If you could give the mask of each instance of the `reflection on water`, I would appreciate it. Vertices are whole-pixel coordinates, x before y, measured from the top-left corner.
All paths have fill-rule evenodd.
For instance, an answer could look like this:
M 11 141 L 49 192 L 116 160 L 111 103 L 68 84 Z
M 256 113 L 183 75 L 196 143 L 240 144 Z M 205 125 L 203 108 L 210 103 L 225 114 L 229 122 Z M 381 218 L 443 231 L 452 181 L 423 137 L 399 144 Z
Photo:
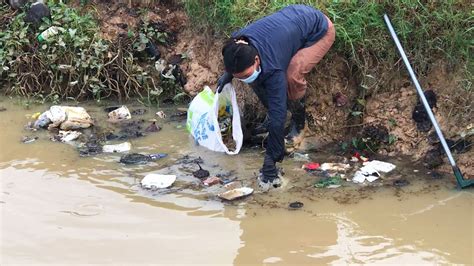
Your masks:
M 104 154 L 93 157 L 80 158 L 73 146 L 49 141 L 46 132 L 30 133 L 22 129 L 28 120 L 25 115 L 45 110 L 46 106 L 36 106 L 28 111 L 3 99 L 0 104 L 8 108 L 7 112 L 0 112 L 0 171 L 1 249 L 0 264 L 17 263 L 114 263 L 133 264 L 148 263 L 257 264 L 394 264 L 473 263 L 474 194 L 469 190 L 461 192 L 454 190 L 451 180 L 427 180 L 420 174 L 415 177 L 409 162 L 395 161 L 400 166 L 397 174 L 411 179 L 411 185 L 401 189 L 392 187 L 364 188 L 350 186 L 332 190 L 316 189 L 311 186 L 316 179 L 300 169 L 301 163 L 290 160 L 284 162 L 287 184 L 284 188 L 269 194 L 256 193 L 247 199 L 231 203 L 223 202 L 216 198 L 218 187 L 205 188 L 190 174 L 197 165 L 176 165 L 177 160 L 185 155 L 200 156 L 205 160 L 203 166 L 213 174 L 234 171 L 242 184 L 255 186 L 255 173 L 260 165 L 261 151 L 245 151 L 234 157 L 225 156 L 207 151 L 195 146 L 180 123 L 160 123 L 163 127 L 162 131 L 143 138 L 131 140 L 133 152 L 149 153 L 168 152 L 168 157 L 146 165 L 126 166 L 119 164 L 120 154 Z M 177 174 L 178 178 L 173 188 L 157 191 L 144 190 L 137 184 L 148 173 Z M 107 116 L 101 109 L 85 104 L 93 117 L 100 120 Z M 287 204 L 296 200 L 304 202 L 303 210 L 288 211 Z M 19 142 L 23 135 L 37 135 L 41 138 L 34 143 L 24 144 Z M 329 154 L 316 154 L 313 158 L 318 161 L 328 158 Z M 152 108 L 142 119 L 150 119 L 157 110 Z

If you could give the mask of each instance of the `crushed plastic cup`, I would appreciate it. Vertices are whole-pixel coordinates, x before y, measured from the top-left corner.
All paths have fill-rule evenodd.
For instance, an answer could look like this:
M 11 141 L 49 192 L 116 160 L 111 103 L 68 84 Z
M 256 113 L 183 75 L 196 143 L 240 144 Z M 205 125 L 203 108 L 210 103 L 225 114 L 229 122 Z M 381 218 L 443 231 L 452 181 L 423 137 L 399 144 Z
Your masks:
M 362 167 L 355 173 L 353 179 L 351 180 L 355 183 L 364 183 L 367 179 L 367 181 L 372 182 L 380 178 L 380 176 L 381 176 L 379 172 L 387 173 L 391 171 L 396 168 L 396 166 L 390 163 L 374 160 L 372 161 L 363 163 L 363 167 Z
M 123 120 L 127 120 L 131 119 L 131 114 L 129 110 L 126 106 L 121 106 L 121 107 L 112 111 L 108 114 L 109 120 L 109 121 L 114 122 L 122 121 Z
M 246 187 L 240 187 L 242 188 L 238 188 L 226 191 L 217 195 L 219 198 L 230 201 L 234 200 L 251 195 L 252 194 L 254 190 L 252 188 Z
M 141 181 L 141 183 L 142 187 L 150 189 L 159 188 L 167 188 L 171 186 L 176 180 L 176 175 L 172 175 L 152 174 L 147 174 Z
M 106 153 L 118 153 L 127 152 L 131 150 L 131 143 L 127 142 L 122 143 L 113 145 L 104 145 L 103 148 L 103 152 Z

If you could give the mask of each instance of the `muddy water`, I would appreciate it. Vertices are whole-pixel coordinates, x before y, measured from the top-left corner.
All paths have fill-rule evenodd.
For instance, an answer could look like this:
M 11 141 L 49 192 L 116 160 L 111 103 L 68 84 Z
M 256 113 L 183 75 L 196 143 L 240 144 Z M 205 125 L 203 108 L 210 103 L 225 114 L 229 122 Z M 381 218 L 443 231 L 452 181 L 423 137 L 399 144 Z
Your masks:
M 118 263 L 123 264 L 159 263 L 224 264 L 306 264 L 310 265 L 327 264 L 443 263 L 473 264 L 474 214 L 474 195 L 472 190 L 456 191 L 449 174 L 440 179 L 434 179 L 423 170 L 404 160 L 391 160 L 400 167 L 385 182 L 390 184 L 390 178 L 407 178 L 411 185 L 398 189 L 390 185 L 364 187 L 347 184 L 337 189 L 318 189 L 311 187 L 317 178 L 300 170 L 301 162 L 287 159 L 283 165 L 285 172 L 285 187 L 268 194 L 256 193 L 248 198 L 230 203 L 221 202 L 215 196 L 219 187 L 205 188 L 189 174 L 198 167 L 194 165 L 176 165 L 178 159 L 186 155 L 203 157 L 204 167 L 214 174 L 232 171 L 244 185 L 255 186 L 254 174 L 260 165 L 261 155 L 258 150 L 247 150 L 234 157 L 213 154 L 195 146 L 188 136 L 182 122 L 160 123 L 164 130 L 131 141 L 133 152 L 149 153 L 162 152 L 170 154 L 167 158 L 146 165 L 126 166 L 118 163 L 119 154 L 104 154 L 93 157 L 80 157 L 73 146 L 50 141 L 46 132 L 29 133 L 22 128 L 29 121 L 27 114 L 47 110 L 47 106 L 35 106 L 28 110 L 10 100 L 2 99 L 0 105 L 8 109 L 0 114 L 0 153 L 1 265 L 29 263 L 50 264 Z M 157 191 L 146 191 L 137 184 L 141 178 L 151 172 L 178 174 L 178 179 L 172 189 Z M 103 119 L 107 115 L 99 108 L 85 105 L 94 118 Z M 24 135 L 38 135 L 40 140 L 25 145 L 19 141 Z M 287 204 L 296 200 L 303 202 L 305 206 L 299 210 L 287 210 Z M 331 157 L 321 152 L 312 155 L 314 160 L 323 161 Z M 152 118 L 156 110 L 151 108 L 143 119 Z

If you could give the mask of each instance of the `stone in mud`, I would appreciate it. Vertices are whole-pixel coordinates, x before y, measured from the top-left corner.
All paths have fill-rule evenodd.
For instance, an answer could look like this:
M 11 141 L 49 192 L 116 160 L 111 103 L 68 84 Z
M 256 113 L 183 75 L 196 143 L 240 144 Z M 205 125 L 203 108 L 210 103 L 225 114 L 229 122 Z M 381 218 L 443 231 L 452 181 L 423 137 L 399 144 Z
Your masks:
M 159 132 L 161 129 L 161 127 L 156 125 L 156 122 L 152 122 L 145 130 L 145 132 Z
M 406 186 L 410 184 L 408 180 L 404 179 L 399 179 L 394 181 L 393 180 L 393 185 L 397 187 L 402 187 Z
M 101 146 L 97 139 L 93 138 L 92 138 L 87 142 L 86 141 L 85 145 L 79 148 L 79 152 L 80 156 L 84 157 L 87 156 L 93 156 L 102 153 L 102 144 Z
M 132 111 L 131 114 L 134 115 L 144 115 L 147 111 L 147 109 L 140 108 L 142 109 L 137 109 Z
M 0 112 L 3 112 L 7 110 L 5 107 L 0 106 Z
M 172 114 L 170 117 L 170 121 L 180 121 L 185 120 L 187 116 L 187 112 L 179 112 Z
M 426 111 L 423 104 L 422 103 L 418 97 L 418 100 L 412 113 L 412 119 L 416 122 L 417 128 L 419 131 L 423 132 L 427 132 L 431 129 L 432 125 L 427 112 Z M 424 92 L 424 94 L 431 109 L 432 108 L 436 108 L 437 106 L 437 97 L 433 90 L 428 90 Z
M 423 160 L 423 164 L 429 169 L 432 169 L 437 167 L 443 164 L 443 159 L 442 155 L 443 155 L 440 149 L 430 149 L 425 155 Z
M 197 170 L 193 172 L 193 176 L 197 178 L 202 179 L 210 176 L 210 175 L 209 171 L 202 169 L 201 165 L 198 163 L 196 164 L 199 166 L 199 170 Z
M 348 100 L 347 96 L 346 96 L 340 92 L 337 92 L 333 97 L 333 101 L 337 107 L 341 107 L 345 106 L 348 102 Z
M 302 208 L 305 205 L 301 202 L 297 201 L 293 202 L 291 202 L 288 207 L 289 207 L 290 210 L 294 210 Z

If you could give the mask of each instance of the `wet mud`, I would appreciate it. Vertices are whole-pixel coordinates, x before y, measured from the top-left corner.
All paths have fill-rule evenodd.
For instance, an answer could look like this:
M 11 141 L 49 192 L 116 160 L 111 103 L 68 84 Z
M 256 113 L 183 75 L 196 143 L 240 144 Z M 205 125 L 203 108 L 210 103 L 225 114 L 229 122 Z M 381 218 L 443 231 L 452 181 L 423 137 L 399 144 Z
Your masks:
M 22 127 L 30 120 L 29 115 L 44 110 L 46 106 L 33 106 L 28 110 L 10 100 L 0 100 L 0 105 L 7 108 L 0 116 L 2 153 L 0 159 L 2 231 L 1 238 L 2 264 L 35 263 L 103 263 L 119 261 L 124 264 L 155 263 L 157 255 L 163 263 L 175 263 L 264 264 L 272 262 L 289 265 L 304 263 L 308 264 L 407 263 L 449 264 L 454 263 L 469 264 L 472 260 L 472 227 L 462 232 L 451 224 L 453 218 L 472 225 L 472 206 L 474 198 L 471 190 L 456 191 L 453 176 L 448 172 L 431 171 L 407 158 L 379 157 L 398 166 L 394 171 L 371 183 L 360 185 L 343 180 L 338 188 L 315 188 L 315 183 L 322 177 L 308 172 L 301 167 L 308 161 L 301 161 L 300 157 L 286 158 L 281 166 L 285 171 L 283 187 L 264 194 L 257 189 L 256 178 L 263 157 L 261 148 L 245 149 L 237 156 L 228 156 L 211 152 L 196 146 L 184 128 L 184 121 L 159 120 L 154 113 L 161 111 L 171 115 L 176 109 L 151 109 L 136 118 L 145 120 L 156 119 L 162 130 L 142 137 L 129 139 L 132 148 L 128 154 L 138 153 L 144 155 L 167 153 L 167 157 L 141 164 L 119 164 L 122 153 L 100 153 L 82 158 L 73 145 L 51 141 L 46 130 L 31 132 Z M 352 167 L 345 172 L 345 178 L 349 178 L 361 163 L 347 162 L 348 157 L 332 154 L 329 149 L 301 156 L 315 162 L 349 163 Z M 177 175 L 177 180 L 170 188 L 150 190 L 141 187 L 140 180 L 149 173 Z M 232 201 L 221 200 L 217 195 L 229 189 L 226 185 L 231 188 L 248 187 L 255 189 L 252 195 Z M 202 168 L 208 171 L 208 176 L 221 178 L 221 183 L 206 187 L 203 181 L 192 174 Z M 85 107 L 94 119 L 108 115 L 100 108 L 84 102 Z M 33 134 L 39 138 L 35 142 L 23 144 L 20 137 Z M 113 144 L 121 141 L 113 140 L 102 140 L 102 144 Z M 142 252 L 150 252 L 156 256 L 136 256 Z M 107 128 L 108 124 L 103 120 L 97 126 Z M 66 246 L 76 252 L 66 252 Z

